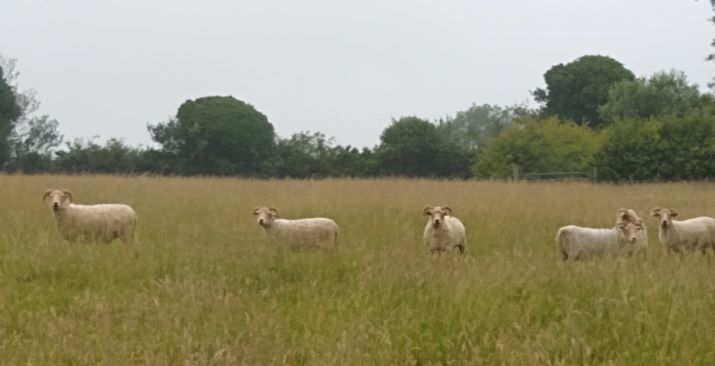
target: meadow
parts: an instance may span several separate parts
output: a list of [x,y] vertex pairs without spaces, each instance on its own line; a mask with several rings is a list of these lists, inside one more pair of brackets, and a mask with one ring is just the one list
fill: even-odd
[[[571,182],[529,183],[410,180],[309,180],[299,181],[141,177],[0,175],[0,364],[7,365],[529,365],[691,365],[715,363],[715,271],[712,254],[667,257],[658,241],[656,220],[646,214],[656,206],[677,208],[682,218],[703,215],[715,216],[715,183],[681,183],[614,185]],[[83,245],[64,242],[56,231],[50,210],[40,200],[45,188],[70,188],[77,203],[122,202],[133,205],[139,215],[139,239],[135,245]],[[648,259],[562,263],[553,240],[558,227],[569,224],[611,228],[620,207],[634,208],[647,224],[650,241]],[[255,205],[275,206],[285,218],[324,216],[334,218],[342,228],[339,249],[333,253],[309,252],[277,253],[269,248],[251,212]],[[467,255],[429,255],[421,244],[424,205],[450,205],[468,229]]]

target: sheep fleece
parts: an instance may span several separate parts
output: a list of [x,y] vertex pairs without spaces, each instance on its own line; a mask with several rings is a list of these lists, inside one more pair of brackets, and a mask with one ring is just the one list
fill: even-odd
[[57,226],[64,239],[71,241],[86,241],[109,242],[115,239],[120,239],[125,242],[132,241],[137,221],[137,214],[130,206],[123,204],[108,204],[88,205],[70,204],[60,212],[55,213]]
[[431,223],[431,221],[428,221],[423,234],[423,240],[424,244],[430,251],[439,252],[457,247],[466,245],[466,230],[463,224],[458,218],[451,216],[444,216],[444,222],[441,228],[434,228]]
[[308,218],[304,219],[289,220],[287,219],[278,219],[274,220],[270,228],[264,228],[268,240],[271,244],[283,247],[288,247],[292,249],[308,248],[312,247],[326,249],[332,249],[337,246],[338,232],[338,226],[333,220],[325,218]]
[[556,236],[556,242],[564,260],[567,259],[583,259],[595,256],[601,256],[607,254],[614,256],[618,254],[620,249],[618,232],[614,229],[589,228],[570,225],[559,229]]

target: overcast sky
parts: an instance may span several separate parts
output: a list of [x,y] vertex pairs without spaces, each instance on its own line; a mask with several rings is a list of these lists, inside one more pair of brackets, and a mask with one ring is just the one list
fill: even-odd
[[232,95],[251,104],[268,116],[281,137],[303,130],[320,131],[342,143],[357,146],[373,146],[392,118],[410,114],[434,120],[479,103],[506,105],[531,102],[529,91],[543,84],[543,73],[554,64],[568,62],[587,53],[613,56],[639,76],[670,69],[684,70],[690,81],[704,86],[715,74],[715,64],[704,62],[715,28],[705,19],[712,14],[708,0],[546,0],[542,1],[416,0],[189,1],[121,0],[4,0],[0,17],[0,54],[18,60],[21,89],[34,87],[41,102],[41,112],[58,119],[65,137],[121,137],[131,144],[149,144],[151,140],[145,125],[170,119],[185,100],[211,95]]

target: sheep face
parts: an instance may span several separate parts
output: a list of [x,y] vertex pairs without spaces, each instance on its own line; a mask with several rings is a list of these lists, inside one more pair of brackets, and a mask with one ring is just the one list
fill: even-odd
[[73,200],[71,192],[67,190],[63,190],[47,189],[43,196],[43,201],[47,202],[50,207],[56,212],[68,206]]
[[445,216],[451,216],[452,212],[451,208],[446,206],[442,207],[438,206],[433,207],[431,206],[426,206],[423,211],[423,214],[429,218],[432,227],[437,228],[441,227],[444,223]]
[[269,227],[278,216],[279,215],[277,209],[273,208],[263,207],[256,207],[253,212],[256,217],[258,224],[263,227]]
[[679,214],[674,209],[662,208],[657,208],[651,211],[651,215],[659,218],[661,229],[665,229],[669,228],[672,224],[672,218],[677,216]]
[[636,224],[629,222],[621,223],[616,226],[616,230],[619,236],[619,242],[623,243],[627,243],[634,244],[637,239],[637,233],[643,230],[642,225]]

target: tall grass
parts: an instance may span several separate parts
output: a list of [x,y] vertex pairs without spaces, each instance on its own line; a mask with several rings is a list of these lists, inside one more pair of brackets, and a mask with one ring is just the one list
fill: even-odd
[[[715,215],[715,185],[708,183],[632,185],[595,185],[580,183],[548,183],[528,184],[410,180],[259,181],[227,179],[129,178],[97,176],[0,176],[0,365],[314,365],[601,364],[715,364],[715,270],[711,256],[691,255],[681,259],[666,257],[659,243],[654,219],[645,216],[655,206],[676,207],[682,216]],[[71,188],[78,203],[123,202],[133,205],[141,218],[137,245],[77,245],[61,241],[48,208],[40,200],[45,188]],[[553,241],[557,228],[566,224],[611,227],[620,207],[632,207],[647,221],[651,243],[647,261],[606,260],[571,264],[561,264]],[[329,216],[341,225],[341,240],[337,253],[275,253],[268,248],[251,212],[255,205],[276,206],[284,217]],[[467,256],[429,256],[420,243],[426,205],[449,204],[468,229]]]

